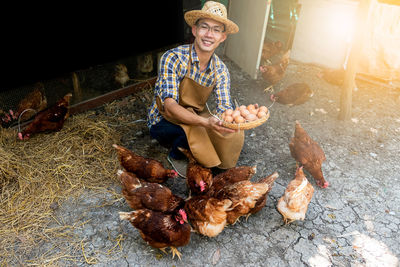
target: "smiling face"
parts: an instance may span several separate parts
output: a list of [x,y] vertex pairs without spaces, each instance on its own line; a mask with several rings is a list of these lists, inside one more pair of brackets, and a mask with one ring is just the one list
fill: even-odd
[[200,19],[192,28],[192,32],[195,38],[194,44],[198,53],[213,53],[218,46],[226,39],[227,35],[224,31],[224,24],[223,24],[211,19]]

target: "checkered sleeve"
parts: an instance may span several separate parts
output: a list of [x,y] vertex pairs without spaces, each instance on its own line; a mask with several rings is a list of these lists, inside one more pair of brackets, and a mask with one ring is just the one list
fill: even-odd
[[215,98],[217,101],[217,113],[221,113],[227,109],[232,108],[231,98],[230,93],[230,76],[229,71],[225,65],[223,63],[223,66],[217,69],[216,75],[216,86],[214,90]]
[[157,89],[157,93],[161,100],[163,105],[166,98],[172,98],[178,102],[179,100],[178,90],[179,82],[179,76],[181,65],[179,60],[178,55],[172,52],[167,52],[162,56],[160,65],[159,76],[157,83],[158,87]]

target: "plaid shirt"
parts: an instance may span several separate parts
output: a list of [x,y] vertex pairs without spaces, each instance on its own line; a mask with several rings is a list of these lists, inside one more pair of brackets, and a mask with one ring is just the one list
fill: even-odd
[[[179,103],[179,94],[178,92],[180,83],[188,72],[189,52],[190,45],[183,45],[172,49],[163,54],[160,61],[158,76],[155,86],[154,98],[148,112],[148,128],[160,121],[162,117],[158,110],[155,99],[158,95],[164,104],[164,100],[169,97]],[[232,107],[230,95],[230,77],[229,72],[226,66],[216,54],[213,55],[205,71],[201,72],[200,70],[198,57],[193,44],[192,49],[192,64],[190,72],[188,76],[202,86],[211,86],[214,80],[217,79],[213,91],[217,103],[217,112],[221,113],[225,110]]]

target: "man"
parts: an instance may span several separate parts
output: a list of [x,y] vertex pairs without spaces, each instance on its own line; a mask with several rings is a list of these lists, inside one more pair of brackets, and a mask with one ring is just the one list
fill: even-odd
[[165,146],[173,146],[167,158],[174,168],[176,161],[184,157],[177,147],[189,148],[198,162],[207,168],[216,167],[224,170],[235,166],[244,142],[243,130],[239,132],[222,126],[221,121],[210,115],[206,103],[212,92],[215,96],[217,107],[217,112],[221,113],[232,106],[230,94],[230,79],[229,72],[226,66],[214,52],[219,45],[226,39],[228,34],[236,33],[239,29],[237,25],[228,19],[225,5],[211,1],[207,1],[201,10],[189,11],[185,13],[185,20],[192,29],[192,33],[195,38],[192,45],[183,45],[168,51],[161,57],[158,76],[155,88],[155,96],[148,115],[148,124],[151,136]]

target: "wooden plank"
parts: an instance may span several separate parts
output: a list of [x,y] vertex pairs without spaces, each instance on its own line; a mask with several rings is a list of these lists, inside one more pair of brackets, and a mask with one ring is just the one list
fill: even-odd
[[86,111],[100,106],[104,104],[127,96],[135,93],[149,86],[154,86],[156,81],[157,77],[154,77],[149,79],[142,82],[130,85],[122,88],[91,99],[75,104],[70,107],[70,114],[72,115]]
[[361,0],[358,9],[356,18],[357,20],[356,24],[355,33],[353,36],[352,46],[350,52],[343,84],[341,96],[340,107],[339,120],[348,120],[351,118],[352,106],[352,91],[355,86],[355,82],[356,70],[359,59],[361,48],[362,43],[364,35],[364,25],[367,20],[371,0]]
[[[81,113],[86,111],[100,106],[106,103],[122,98],[135,93],[149,86],[154,86],[156,81],[157,77],[153,77],[142,82],[130,85],[120,89],[115,90],[100,96],[78,103],[70,106],[70,115]],[[33,121],[33,119],[20,123],[21,129],[28,124]],[[10,127],[10,128],[14,129],[18,128],[18,125],[15,125]]]

